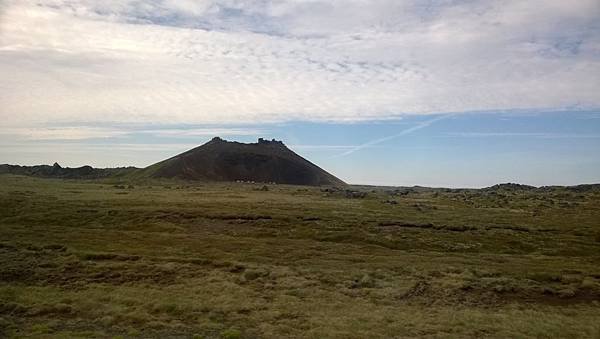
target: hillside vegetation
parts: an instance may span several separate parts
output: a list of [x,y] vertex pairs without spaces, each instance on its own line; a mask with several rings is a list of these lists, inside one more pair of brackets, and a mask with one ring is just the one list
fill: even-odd
[[595,186],[536,188],[505,184],[482,190],[356,187],[332,188],[234,183],[206,183],[165,180],[126,181],[115,179],[88,181],[34,178],[0,174],[0,337],[75,338],[79,337],[118,338],[304,338],[477,337],[504,338],[545,337],[598,338],[600,334],[600,190]]

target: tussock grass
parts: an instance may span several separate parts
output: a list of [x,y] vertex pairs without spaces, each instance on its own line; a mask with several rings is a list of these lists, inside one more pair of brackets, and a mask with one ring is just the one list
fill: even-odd
[[323,338],[460,337],[560,337],[597,338],[600,334],[600,224],[600,193],[592,189],[576,192],[561,188],[541,190],[499,188],[495,190],[397,189],[353,187],[351,198],[342,190],[272,185],[263,190],[261,185],[162,181],[67,181],[2,175],[0,179],[0,337],[247,338],[316,337]]

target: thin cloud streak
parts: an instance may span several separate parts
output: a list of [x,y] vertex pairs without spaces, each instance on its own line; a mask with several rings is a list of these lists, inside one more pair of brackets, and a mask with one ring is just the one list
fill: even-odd
[[106,139],[128,137],[139,135],[153,136],[159,138],[183,138],[225,136],[256,136],[263,135],[267,132],[263,129],[252,128],[234,127],[182,128],[159,128],[121,127],[67,126],[54,126],[52,127],[14,127],[0,128],[0,137],[5,137],[23,140],[37,141],[62,140],[66,141],[71,140]]
[[132,133],[140,133],[149,134],[158,137],[187,138],[197,136],[256,136],[265,134],[266,133],[263,129],[240,128],[194,128],[190,129],[182,128],[180,129],[157,129],[136,131],[132,131]]
[[406,129],[396,134],[381,138],[373,140],[363,144],[357,146],[347,151],[336,156],[337,157],[341,157],[346,156],[363,149],[369,147],[403,136],[410,134],[418,130],[425,128],[438,121],[448,118],[452,116],[452,113],[447,115],[439,116],[439,117],[422,122],[412,127]]
[[[86,153],[90,151],[100,151],[104,150],[119,151],[151,152],[162,151],[184,151],[199,146],[198,144],[180,143],[120,143],[100,144],[78,143],[48,142],[37,142],[33,143],[20,143],[4,144],[0,145],[0,149],[5,153],[17,153],[33,151],[37,153],[41,152],[52,153],[56,153],[57,148],[62,152],[66,152],[71,153],[75,152],[80,153]],[[123,167],[130,164],[122,164]]]
[[94,127],[86,126],[84,127],[31,127],[9,128],[0,128],[0,137],[7,137],[25,140],[74,140],[97,139],[102,139],[122,137],[127,135],[129,131],[112,128]]
[[600,138],[600,135],[596,134],[577,134],[555,133],[531,132],[462,132],[458,133],[448,133],[447,137],[458,137],[477,138],[500,137],[528,137],[550,139],[563,139],[577,138],[575,139],[584,138],[584,139],[591,138]]
[[356,145],[289,145],[289,148],[293,149],[304,150],[333,150],[331,151],[348,150],[357,147]]

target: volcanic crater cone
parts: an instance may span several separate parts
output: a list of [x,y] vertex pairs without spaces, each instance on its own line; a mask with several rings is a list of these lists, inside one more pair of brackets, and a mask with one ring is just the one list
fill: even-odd
[[346,185],[343,181],[330,174],[289,149],[280,141],[259,139],[257,143],[248,143],[230,142],[216,137],[205,144],[150,166],[143,170],[147,176],[158,178],[177,178],[187,180],[222,181],[250,181],[268,183],[320,186],[325,185]]

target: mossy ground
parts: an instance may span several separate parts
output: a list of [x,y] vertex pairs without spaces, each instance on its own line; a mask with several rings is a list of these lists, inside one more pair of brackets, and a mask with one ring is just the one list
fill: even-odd
[[294,337],[323,338],[428,337],[561,337],[598,338],[600,334],[600,192],[557,189],[547,191],[408,189],[394,192],[383,188],[352,188],[368,194],[359,199],[340,191],[293,186],[238,184],[211,184],[158,181],[147,182],[69,181],[2,175],[0,179],[0,336],[50,338],[105,337],[136,338],[271,338]]

